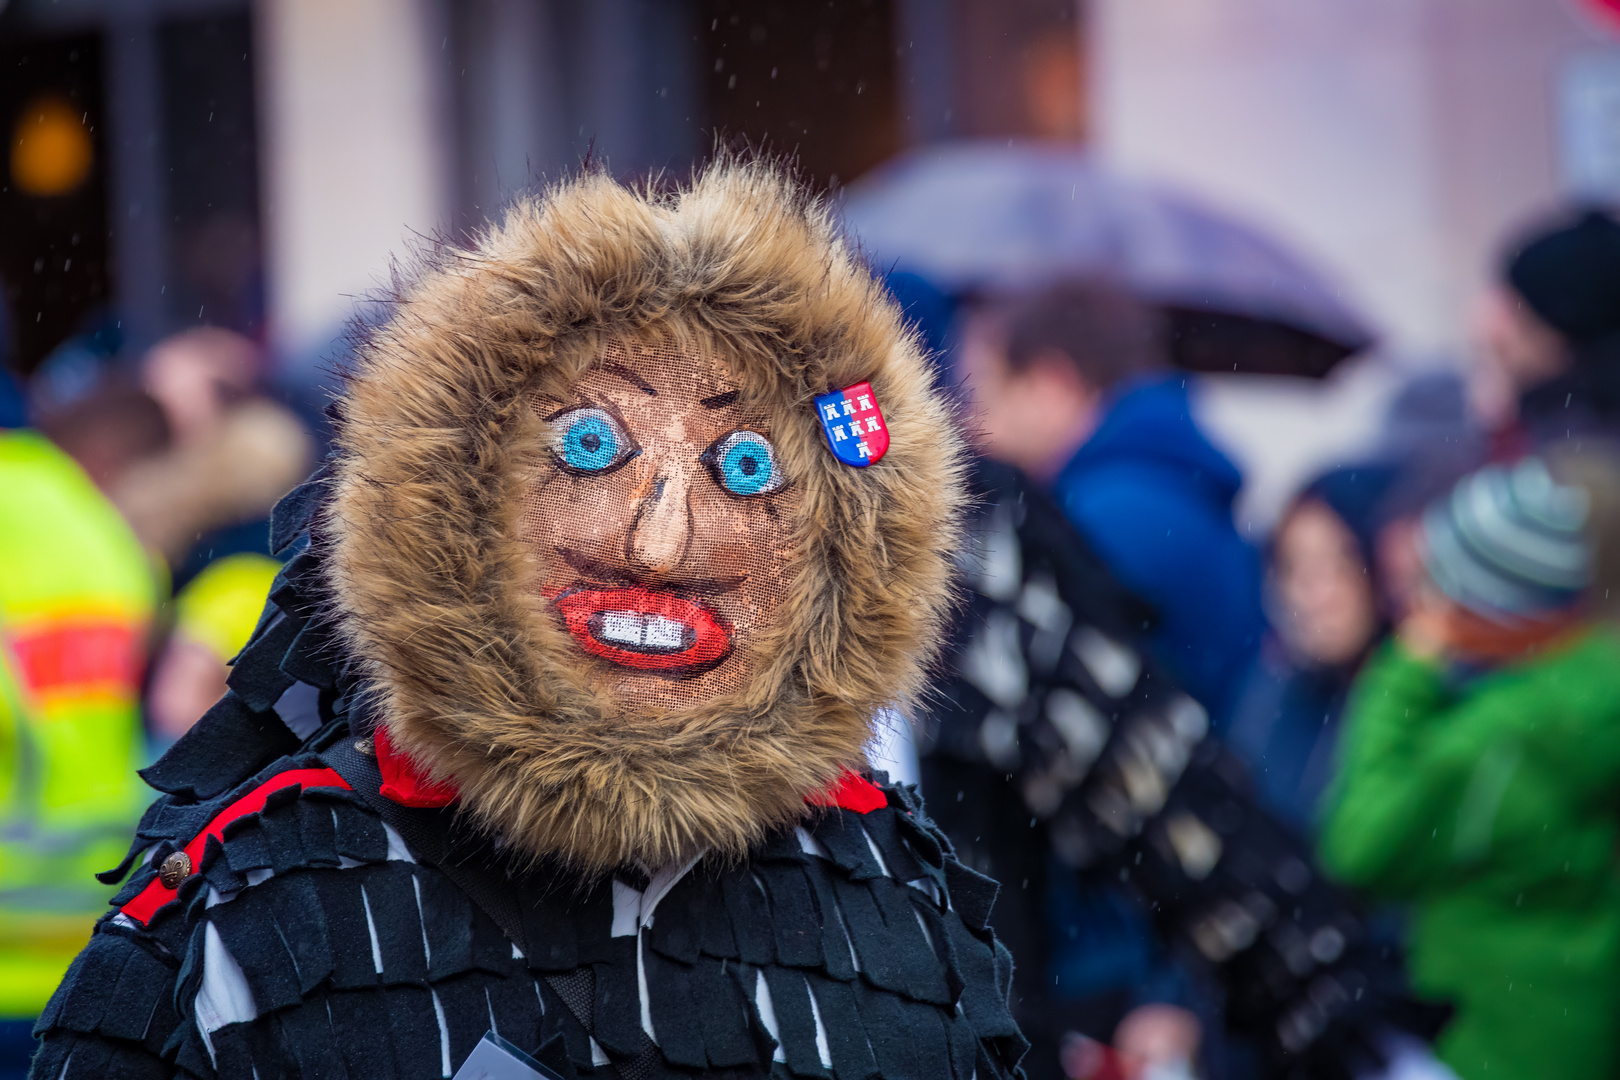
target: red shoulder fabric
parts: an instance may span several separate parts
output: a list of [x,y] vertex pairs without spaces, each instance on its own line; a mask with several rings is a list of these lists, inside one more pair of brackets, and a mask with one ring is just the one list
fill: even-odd
[[[182,849],[194,870],[199,867],[209,836],[221,840],[224,827],[245,815],[262,811],[269,793],[298,784],[305,789],[327,787],[350,789],[350,785],[331,768],[289,770],[274,776],[225,808],[211,820],[205,828]],[[175,898],[178,889],[165,887],[159,879],[153,879],[144,890],[120,909],[124,915],[145,925],[160,908]]]
[[392,748],[384,728],[378,727],[373,735],[374,750],[383,782],[379,793],[394,802],[408,807],[433,808],[449,805],[459,797],[454,785],[428,782],[416,770],[409,759]]
[[821,795],[811,797],[808,801],[816,805],[833,806],[863,814],[868,813],[887,806],[887,797],[879,787],[852,771],[846,771],[837,783]]

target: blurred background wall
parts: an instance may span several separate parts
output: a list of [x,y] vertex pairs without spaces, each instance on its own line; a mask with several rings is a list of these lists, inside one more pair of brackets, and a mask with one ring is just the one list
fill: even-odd
[[[909,146],[955,138],[1048,139],[1087,145],[1126,172],[1162,179],[1269,229],[1327,268],[1384,334],[1377,365],[1452,362],[1467,349],[1467,305],[1513,225],[1574,189],[1620,196],[1620,44],[1605,0],[916,0],[13,0],[0,11],[0,120],[12,128],[11,180],[0,193],[0,222],[17,239],[0,256],[15,363],[28,371],[61,347],[127,352],[192,324],[221,324],[266,340],[291,379],[319,371],[356,299],[384,284],[409,246],[474,227],[515,192],[593,157],[621,175],[683,175],[718,142],[791,152],[819,186],[835,190]],[[1251,380],[1209,393],[1211,424],[1246,462],[1263,464],[1287,440],[1312,464],[1354,442],[1386,384],[1349,364],[1328,407],[1321,387]],[[1257,520],[1264,519],[1268,473],[1254,470]]]

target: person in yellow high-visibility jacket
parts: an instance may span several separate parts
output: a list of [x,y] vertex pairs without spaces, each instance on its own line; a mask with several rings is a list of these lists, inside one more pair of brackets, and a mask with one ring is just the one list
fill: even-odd
[[37,1016],[114,892],[92,875],[119,863],[148,792],[136,774],[143,742],[139,700],[141,676],[157,592],[153,566],[125,520],[72,459],[35,431],[0,428],[0,1023]]

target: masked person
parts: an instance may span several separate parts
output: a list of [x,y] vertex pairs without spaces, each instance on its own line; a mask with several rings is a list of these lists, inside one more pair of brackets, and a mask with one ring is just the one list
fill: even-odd
[[289,562],[223,699],[145,777],[161,791],[124,864],[135,870],[43,1018],[35,1076],[450,1077],[491,1032],[563,1076],[1011,1077],[1023,1045],[1007,1006],[1011,963],[986,925],[995,885],[957,863],[911,791],[862,772],[874,715],[916,692],[946,611],[962,486],[958,437],[898,311],[834,233],[822,209],[765,166],[715,165],[680,193],[652,197],[591,174],[516,206],[497,229],[424,271],[359,355],[336,414],[336,458],[278,509],[272,546],[310,545]]

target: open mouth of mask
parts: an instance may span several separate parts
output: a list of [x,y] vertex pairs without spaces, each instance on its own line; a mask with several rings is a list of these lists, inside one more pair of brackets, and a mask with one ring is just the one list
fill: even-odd
[[567,589],[553,600],[571,636],[590,654],[611,663],[644,671],[655,671],[671,674],[696,674],[722,664],[732,650],[732,632],[722,617],[709,605],[668,592],[642,586],[606,589],[584,586]]

